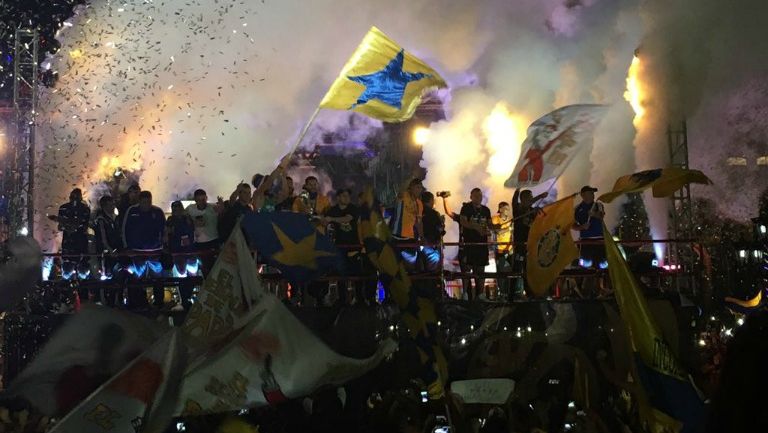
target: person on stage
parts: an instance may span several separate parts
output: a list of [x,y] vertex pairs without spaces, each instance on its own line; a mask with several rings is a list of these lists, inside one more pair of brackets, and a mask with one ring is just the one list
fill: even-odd
[[489,256],[488,245],[489,226],[491,222],[491,214],[489,209],[482,204],[483,194],[479,188],[473,188],[470,195],[470,202],[463,205],[460,214],[460,225],[462,226],[464,242],[468,244],[481,244],[479,245],[466,245],[464,249],[466,262],[470,271],[475,277],[473,286],[468,278],[464,278],[465,290],[469,301],[476,299],[484,290],[485,279],[482,275],[488,263]]
[[[496,272],[507,272],[512,270],[512,266],[513,258],[511,240],[513,222],[511,216],[511,209],[509,203],[501,201],[498,205],[498,213],[492,217],[492,226],[495,234],[496,248],[495,252]],[[509,290],[510,286],[510,280],[504,276],[497,278],[498,291],[501,298],[507,300],[510,296]]]
[[[310,176],[305,179],[301,194],[293,203],[293,211],[296,212],[307,214],[313,222],[321,226],[321,218],[331,206],[330,199],[325,195],[319,192],[319,184],[318,179],[314,176]],[[317,227],[321,232],[325,231],[323,227]]]
[[548,191],[534,197],[530,190],[520,190],[519,188],[514,191],[512,202],[513,230],[514,263],[513,270],[522,275],[516,282],[513,296],[518,299],[524,297],[524,288],[526,285],[525,273],[527,250],[527,241],[531,226],[539,210],[534,206],[538,201],[548,197]]
[[423,234],[422,216],[423,212],[423,204],[421,200],[421,194],[425,190],[420,179],[412,179],[408,184],[407,190],[400,194],[397,203],[394,216],[391,221],[392,237],[399,243],[412,245],[399,249],[401,255],[409,266],[415,266],[417,255],[417,249],[414,245],[420,240]]
[[[62,272],[67,280],[72,276],[85,278],[89,274],[88,245],[88,228],[91,214],[89,206],[84,203],[81,188],[76,188],[71,191],[68,202],[59,207],[58,214],[55,219],[58,223],[58,229],[63,232],[61,252],[65,256],[62,261]],[[87,290],[81,290],[81,301],[87,301],[88,294]],[[72,256],[81,256],[76,259]]]
[[[575,222],[574,229],[579,231],[579,240],[587,242],[580,245],[580,260],[582,267],[598,270],[607,265],[604,246],[602,242],[603,238],[603,221],[605,214],[603,205],[595,200],[596,188],[586,185],[581,188],[580,194],[582,201],[574,210],[574,218]],[[594,292],[595,284],[602,286],[602,279],[584,278],[583,295]]]
[[[118,268],[117,252],[123,249],[121,234],[116,217],[114,199],[108,195],[100,197],[99,204],[99,210],[94,221],[95,233],[96,252],[103,255],[102,260],[102,276],[110,281],[117,272]],[[122,304],[122,291],[114,288],[108,288],[103,291],[104,302],[111,307]]]

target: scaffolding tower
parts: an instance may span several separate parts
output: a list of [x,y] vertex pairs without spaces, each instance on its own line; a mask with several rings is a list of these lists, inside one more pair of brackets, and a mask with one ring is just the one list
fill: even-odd
[[[689,240],[694,237],[693,216],[693,210],[690,187],[687,183],[672,195],[671,200],[669,235],[671,239],[682,240]],[[697,262],[693,251],[690,245],[682,243],[670,243],[668,250],[667,262],[681,266],[684,271],[678,274],[679,278],[675,279],[675,288],[679,291],[696,296],[695,279],[686,277],[691,275]],[[679,129],[675,129],[670,125],[668,129],[668,141],[670,166],[689,169],[689,158],[686,121],[682,120]]]
[[39,39],[37,29],[17,29],[15,33],[14,46],[14,76],[13,99],[14,118],[12,146],[5,171],[5,194],[9,201],[9,227],[11,235],[34,235],[34,182],[36,113],[38,98],[38,67]]

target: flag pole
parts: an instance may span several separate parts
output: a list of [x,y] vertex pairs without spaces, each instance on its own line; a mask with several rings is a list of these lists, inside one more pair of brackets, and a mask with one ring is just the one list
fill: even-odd
[[288,159],[293,155],[301,143],[305,136],[318,114],[321,107],[318,105],[302,129],[296,141],[287,155]]

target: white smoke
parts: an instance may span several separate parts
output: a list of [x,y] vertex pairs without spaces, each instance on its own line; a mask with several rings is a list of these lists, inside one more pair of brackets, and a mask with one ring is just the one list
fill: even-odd
[[[599,102],[613,107],[596,133],[593,149],[575,160],[556,188],[566,195],[589,183],[605,191],[619,175],[665,164],[667,124],[685,116],[691,119],[691,137],[702,137],[690,150],[695,153],[719,144],[693,130],[717,126],[713,119],[727,119],[715,102],[729,99],[747,77],[758,81],[754,88],[766,88],[758,65],[768,65],[761,2],[748,0],[753,7],[731,7],[715,0],[670,2],[659,0],[562,0],[488,1],[392,0],[384,3],[347,0],[236,2],[209,0],[122,1],[96,0],[70,20],[73,26],[61,30],[62,50],[49,61],[61,80],[41,97],[39,136],[41,152],[38,210],[50,210],[63,200],[74,185],[88,190],[116,165],[143,170],[141,182],[161,204],[198,187],[207,188],[209,196],[228,195],[237,183],[257,172],[268,172],[291,145],[333,79],[370,26],[374,24],[443,74],[452,86],[447,121],[434,124],[430,141],[425,145],[423,165],[428,169],[427,184],[431,190],[451,189],[456,207],[476,185],[483,188],[492,207],[511,196],[488,171],[490,158],[499,150],[490,145],[483,129],[484,120],[500,102],[515,120],[529,122],[562,104]],[[655,86],[646,101],[650,112],[656,111],[633,144],[632,112],[622,98],[627,70],[637,46],[650,73],[643,78]],[[320,129],[332,129],[349,118],[321,111],[317,121]],[[310,148],[320,135],[311,129],[305,144]],[[755,98],[751,106],[767,107],[766,98]],[[759,133],[741,131],[739,137],[760,137]],[[746,124],[742,117],[729,118],[740,125]]]

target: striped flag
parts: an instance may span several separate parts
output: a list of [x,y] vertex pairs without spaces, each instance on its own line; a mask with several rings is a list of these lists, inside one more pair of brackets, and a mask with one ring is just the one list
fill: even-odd
[[401,258],[390,244],[391,236],[388,228],[378,212],[370,209],[372,200],[370,191],[367,200],[369,204],[362,209],[359,227],[367,256],[380,272],[380,278],[400,309],[401,317],[407,328],[407,337],[413,341],[418,350],[421,363],[422,377],[427,385],[430,397],[435,399],[444,396],[444,384],[448,376],[446,359],[437,341],[438,327],[434,304],[432,300],[413,286]]

